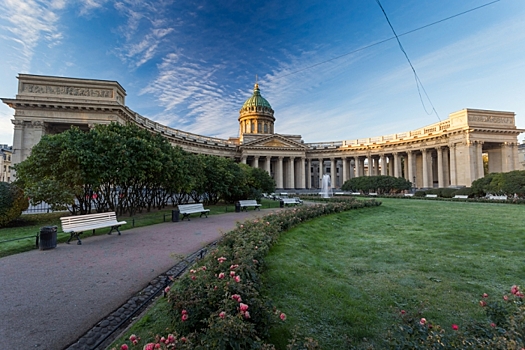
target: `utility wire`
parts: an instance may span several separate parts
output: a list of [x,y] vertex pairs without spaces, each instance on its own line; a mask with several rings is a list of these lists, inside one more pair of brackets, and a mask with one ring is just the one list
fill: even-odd
[[429,116],[432,112],[428,112],[422,97],[421,94],[420,86],[424,93],[432,108],[432,110],[436,115],[439,121],[441,121],[440,117],[435,109],[433,104],[426,91],[409,57],[400,41],[398,36],[394,28],[389,19],[387,14],[379,0],[375,0],[381,9],[391,29],[394,34],[400,48],[407,60],[413,72],[417,87],[420,100],[422,104],[423,108]]
[[[397,38],[394,36],[363,47],[357,49],[349,52],[315,64],[305,67],[283,75],[282,75],[277,78],[282,78],[304,71],[318,66],[338,59],[378,45]],[[451,19],[474,11],[493,4],[502,0],[496,0],[491,2],[490,2],[454,15],[445,18],[440,20],[409,31],[403,33],[398,35],[397,37],[405,36],[412,33],[429,27],[446,21]]]

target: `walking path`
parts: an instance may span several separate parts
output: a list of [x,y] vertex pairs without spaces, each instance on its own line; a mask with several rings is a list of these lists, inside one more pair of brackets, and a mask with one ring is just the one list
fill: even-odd
[[265,209],[258,211],[213,215],[206,218],[192,218],[190,222],[165,223],[123,231],[121,236],[113,235],[84,236],[83,245],[69,244],[60,244],[54,249],[42,251],[35,250],[6,257],[0,259],[0,349],[35,349],[56,350],[63,349],[74,343],[97,323],[119,307],[158,276],[167,271],[183,258],[221,237],[225,233],[235,228],[236,223],[275,212],[280,209]]

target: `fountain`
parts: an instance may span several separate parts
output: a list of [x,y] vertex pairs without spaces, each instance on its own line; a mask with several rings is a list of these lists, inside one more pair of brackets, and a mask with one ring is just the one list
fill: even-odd
[[326,174],[324,174],[322,179],[321,196],[323,198],[330,198],[332,195],[332,190],[330,178],[330,175]]

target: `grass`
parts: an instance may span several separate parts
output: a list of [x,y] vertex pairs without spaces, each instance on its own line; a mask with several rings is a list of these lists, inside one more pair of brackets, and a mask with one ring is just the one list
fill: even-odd
[[[28,214],[23,215],[16,221],[10,224],[8,227],[0,228],[0,258],[6,256],[31,250],[36,248],[36,236],[39,232],[41,227],[46,226],[56,226],[59,228],[57,238],[58,243],[66,242],[71,236],[60,231],[60,217],[69,215],[69,212],[58,212],[56,213]],[[122,220],[127,221],[126,225],[121,226],[120,230],[122,231],[136,227],[141,227],[171,221],[171,217],[173,208],[169,207],[161,210],[153,210],[149,212],[139,213],[131,217],[127,216],[118,217]],[[216,215],[229,212],[233,212],[236,207],[232,204],[219,204],[217,205],[204,206],[211,211],[208,215]],[[278,201],[267,200],[263,199],[261,208],[276,208],[280,206]],[[109,228],[95,230],[95,234],[106,234]],[[91,232],[85,232],[81,237],[82,240],[89,239]]]
[[394,317],[400,309],[415,310],[424,302],[426,318],[447,328],[453,323],[464,325],[472,318],[479,319],[484,315],[478,301],[483,293],[500,295],[525,279],[524,259],[522,252],[525,240],[521,219],[525,210],[523,206],[491,204],[382,199],[383,205],[375,210],[355,210],[311,221],[286,233],[272,249],[266,260],[267,270],[263,276],[267,294],[288,317],[287,322],[273,329],[271,340],[282,350],[296,326],[304,336],[310,336],[318,340],[323,349],[343,349],[350,344],[365,346],[368,342],[379,348],[385,347],[382,340],[395,321]]

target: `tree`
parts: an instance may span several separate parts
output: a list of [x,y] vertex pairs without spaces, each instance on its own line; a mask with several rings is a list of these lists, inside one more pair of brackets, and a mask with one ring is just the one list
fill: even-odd
[[27,209],[29,204],[28,200],[23,191],[19,187],[14,184],[4,182],[0,182],[0,227],[7,225],[10,222],[16,219],[20,216],[23,211]]

